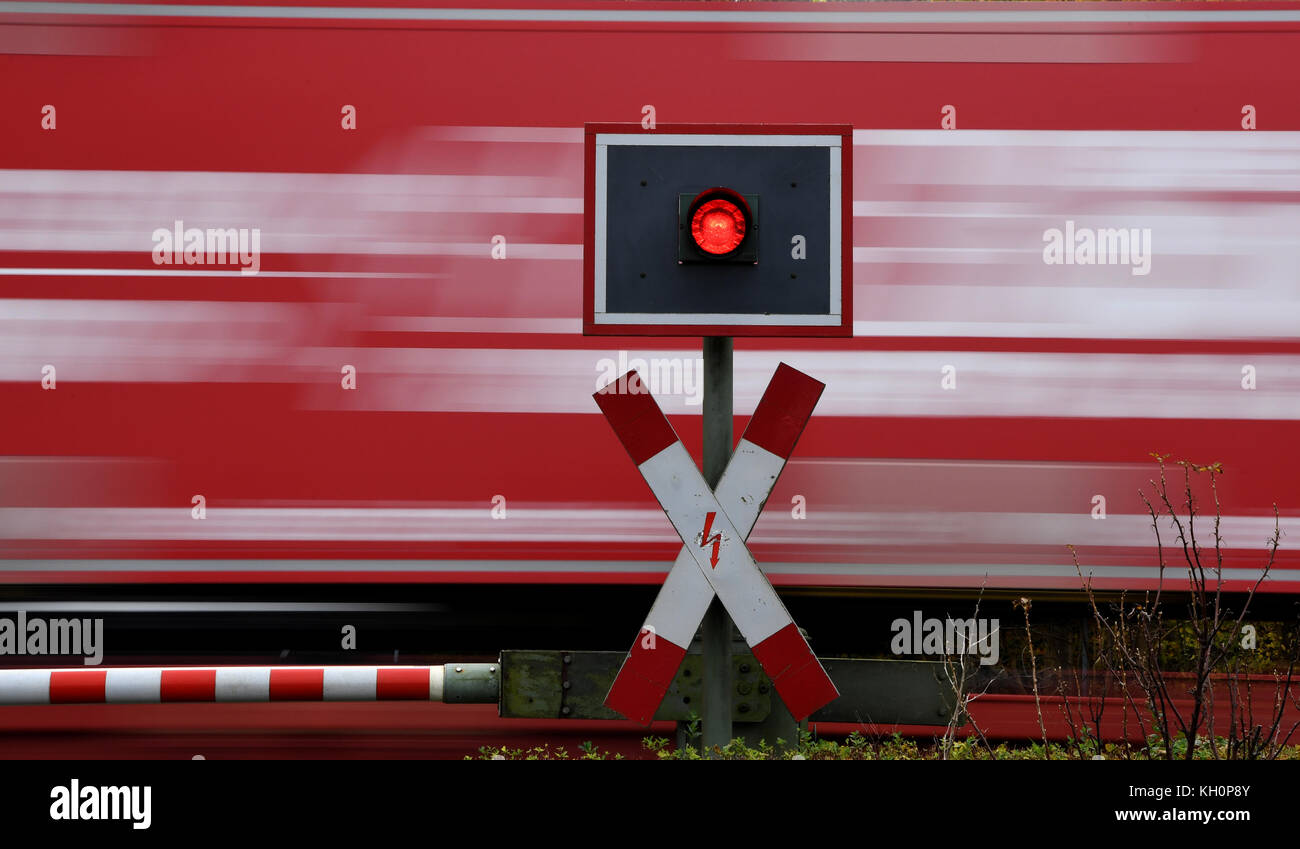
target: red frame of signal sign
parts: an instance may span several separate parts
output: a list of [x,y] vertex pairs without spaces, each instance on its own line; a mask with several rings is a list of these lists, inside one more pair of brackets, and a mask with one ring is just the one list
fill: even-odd
[[[583,267],[583,335],[807,337],[844,337],[853,335],[852,284],[853,255],[852,220],[852,126],[839,124],[657,124],[654,130],[643,129],[640,123],[586,123],[584,140],[584,244]],[[837,325],[816,326],[781,324],[736,325],[630,324],[596,324],[594,320],[595,290],[595,200],[596,136],[603,133],[636,134],[835,135],[841,136],[841,322]]]

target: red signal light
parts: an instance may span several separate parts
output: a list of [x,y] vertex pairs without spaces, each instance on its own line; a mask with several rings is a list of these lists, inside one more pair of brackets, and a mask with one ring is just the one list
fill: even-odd
[[692,217],[691,228],[694,241],[701,250],[714,255],[726,254],[736,249],[743,240],[746,232],[745,216],[740,208],[729,200],[719,198],[707,201],[699,206]]
[[736,251],[744,241],[750,226],[750,212],[744,198],[729,189],[715,188],[699,194],[691,205],[690,218],[690,232],[695,245],[702,251],[713,256],[721,257]]

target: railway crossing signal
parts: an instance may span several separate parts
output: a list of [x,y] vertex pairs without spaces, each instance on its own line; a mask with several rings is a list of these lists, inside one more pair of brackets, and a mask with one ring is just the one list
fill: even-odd
[[[643,630],[609,692],[606,706],[647,723],[664,697],[698,626],[704,657],[703,741],[706,746],[730,741],[729,685],[732,618],[790,711],[775,720],[789,740],[794,716],[801,719],[838,696],[835,688],[745,546],[744,542],[823,386],[783,365],[745,433],[762,433],[770,415],[789,433],[784,453],[747,437],[732,458],[732,361],[734,336],[852,336],[852,127],[845,125],[663,125],[647,133],[639,124],[588,124],[585,128],[583,333],[587,335],[687,335],[704,337],[703,455],[705,472],[702,476],[634,371],[597,393],[596,399],[671,520],[684,545]],[[805,409],[783,396],[786,391],[804,392]]]
[[852,336],[852,277],[851,128],[843,125],[662,125],[649,133],[636,124],[586,124],[585,135],[584,335],[799,336]]
[[648,724],[665,695],[715,594],[719,597],[795,719],[801,720],[840,695],[744,543],[749,535],[825,385],[781,363],[760,402],[715,491],[710,489],[659,407],[634,370],[595,394],[595,399],[684,543],[647,620],[607,695],[605,705],[631,719]]

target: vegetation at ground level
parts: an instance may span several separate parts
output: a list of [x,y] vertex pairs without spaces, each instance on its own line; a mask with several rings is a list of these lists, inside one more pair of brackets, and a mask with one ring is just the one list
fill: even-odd
[[[945,745],[941,739],[929,743],[897,734],[882,738],[871,738],[855,732],[843,740],[816,739],[805,731],[798,746],[789,748],[781,741],[750,746],[738,739],[703,753],[694,747],[676,748],[667,738],[647,737],[642,742],[644,752],[663,760],[1085,760],[1164,760],[1164,744],[1154,740],[1148,745],[1099,742],[1088,738],[1044,745],[1036,742],[991,744],[972,737]],[[625,755],[601,750],[589,741],[572,753],[563,747],[538,746],[527,748],[481,747],[477,755],[467,756],[466,760],[623,760]],[[1224,738],[1216,738],[1216,753],[1206,738],[1200,737],[1194,743],[1193,760],[1209,760],[1227,757],[1228,741]],[[1300,760],[1300,746],[1286,746],[1279,753],[1278,760]],[[1185,757],[1187,740],[1181,736],[1170,745],[1178,758]]]

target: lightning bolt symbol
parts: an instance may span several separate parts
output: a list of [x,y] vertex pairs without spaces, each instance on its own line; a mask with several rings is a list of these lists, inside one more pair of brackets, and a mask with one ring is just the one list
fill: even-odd
[[717,512],[707,512],[706,519],[701,538],[701,547],[707,547],[711,542],[712,548],[710,559],[712,568],[716,569],[719,556],[719,551],[722,538],[720,533],[715,533],[710,538],[710,531]]

